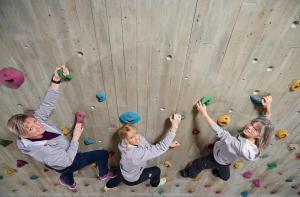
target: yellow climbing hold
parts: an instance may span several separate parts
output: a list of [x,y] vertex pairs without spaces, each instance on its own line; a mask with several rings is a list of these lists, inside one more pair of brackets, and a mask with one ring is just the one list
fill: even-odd
[[287,137],[288,133],[288,131],[286,130],[281,129],[283,130],[279,130],[276,132],[276,136],[279,140],[280,139]]
[[239,169],[243,168],[244,165],[242,161],[239,161],[234,163],[234,167],[235,169]]
[[194,182],[199,182],[200,180],[200,178],[198,177],[194,178],[191,180]]
[[226,115],[222,115],[224,116],[219,117],[217,121],[218,125],[223,126],[224,126],[228,125],[231,121],[231,120],[230,116]]
[[172,163],[168,160],[166,160],[163,165],[167,168],[168,168],[172,167]]
[[291,85],[290,84],[290,89],[291,91],[295,91],[300,88],[300,79],[293,81]]
[[8,167],[6,169],[6,174],[10,176],[14,175],[15,172],[17,172],[14,168]]
[[62,132],[65,136],[69,134],[70,132],[70,130],[65,127],[61,126],[63,127],[60,128]]

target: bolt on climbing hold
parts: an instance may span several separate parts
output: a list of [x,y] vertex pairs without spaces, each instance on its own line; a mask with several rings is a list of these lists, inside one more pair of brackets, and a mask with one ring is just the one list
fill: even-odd
[[14,68],[10,67],[5,67],[0,70],[0,84],[3,84],[8,87],[13,89],[17,89],[18,88],[23,84],[24,80],[24,76],[22,72]]
[[260,157],[263,159],[268,158],[270,156],[268,154],[264,154]]
[[292,91],[295,91],[300,88],[300,79],[293,81],[290,86],[290,90]]
[[277,138],[280,139],[287,137],[288,133],[288,131],[286,130],[281,129],[283,130],[278,130],[275,135],[276,135]]
[[278,172],[279,175],[283,175],[283,172],[281,171]]
[[181,120],[183,120],[187,117],[183,114],[180,114],[181,118]]
[[286,179],[285,182],[293,182],[293,178],[290,177]]
[[3,175],[0,175],[0,180],[1,180],[5,177]]
[[277,168],[277,163],[273,162],[272,163],[268,163],[267,166],[269,170],[276,168]]
[[141,119],[140,115],[136,114],[138,113],[132,112],[126,112],[119,116],[119,120],[124,124],[134,124],[140,121]]
[[69,81],[73,79],[74,75],[72,72],[69,72],[69,73],[65,75],[63,71],[63,68],[62,68],[58,70],[57,73],[61,78],[62,79],[66,81]]
[[237,132],[241,134],[242,133],[243,133],[244,128],[237,128]]
[[84,144],[86,145],[90,145],[95,143],[95,140],[94,140],[90,138],[86,138],[85,140],[84,138]]
[[18,171],[13,168],[9,167],[7,167],[6,170],[6,174],[10,176],[15,175],[13,174],[17,172]]
[[244,191],[239,194],[243,197],[248,197],[249,193],[249,191]]
[[297,160],[300,160],[300,153],[295,153],[295,156]]
[[8,146],[10,144],[14,142],[10,140],[0,139],[0,144],[4,147]]
[[216,192],[215,190],[215,194],[221,194],[221,190],[217,190]]
[[29,163],[23,160],[17,160],[16,162],[16,166],[19,168],[23,167],[25,165]]
[[239,161],[234,163],[234,167],[235,169],[239,169],[243,168],[244,165],[242,161]]
[[63,126],[59,128],[61,129],[61,130],[64,135],[67,136],[70,132],[71,131],[67,128]]
[[157,192],[161,195],[165,193],[166,192],[162,189],[161,189]]
[[212,102],[212,97],[210,96],[205,96],[201,98],[199,102],[200,102],[205,105],[207,106],[211,104]]
[[252,177],[252,173],[253,172],[247,171],[243,173],[243,177],[247,179],[250,179]]
[[163,165],[167,168],[171,168],[172,166],[172,165],[171,161],[167,160],[166,160]]
[[99,102],[104,102],[106,100],[106,96],[105,92],[98,92],[96,95],[97,98]]
[[175,187],[178,187],[176,188],[180,187],[180,184],[176,183],[178,184],[175,184]]
[[31,181],[32,180],[35,180],[39,178],[38,176],[34,175],[30,176]]
[[76,119],[76,123],[80,123],[84,124],[84,119],[86,114],[84,113],[86,112],[80,111],[79,111],[75,113]]
[[198,135],[200,132],[198,129],[194,128],[192,131],[193,135]]
[[299,144],[297,144],[293,143],[295,144],[291,143],[289,144],[288,145],[288,149],[291,151],[297,149],[299,146]]
[[48,172],[50,170],[46,168],[43,169],[44,172]]
[[260,187],[261,185],[260,180],[258,179],[256,179],[252,181],[252,184],[256,187]]
[[219,117],[217,121],[217,122],[219,125],[220,126],[224,126],[228,125],[231,121],[231,120],[230,116],[226,115],[222,115],[224,116]]
[[211,185],[209,184],[205,184],[204,187],[207,188],[211,187]]
[[201,178],[199,177],[195,177],[197,178],[192,178],[192,181],[195,182],[199,182]]
[[188,189],[187,192],[189,193],[193,193],[194,191],[192,189]]

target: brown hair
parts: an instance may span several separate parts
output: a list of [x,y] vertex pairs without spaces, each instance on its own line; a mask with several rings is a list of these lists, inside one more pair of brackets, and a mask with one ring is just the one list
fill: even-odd
[[25,114],[18,114],[14,115],[8,120],[7,125],[8,129],[13,133],[19,136],[27,133],[27,131],[24,124],[25,120],[29,117],[35,118],[34,117],[32,114],[27,113]]
[[137,130],[137,128],[135,126],[127,124],[123,125],[122,127],[118,129],[118,134],[119,136],[122,140],[126,138],[128,134],[128,132],[133,130]]

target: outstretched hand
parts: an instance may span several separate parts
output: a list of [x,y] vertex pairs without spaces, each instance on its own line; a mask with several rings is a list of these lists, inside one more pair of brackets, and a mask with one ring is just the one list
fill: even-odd
[[170,146],[170,148],[174,148],[181,145],[177,140],[176,140],[172,141],[172,142]]
[[174,114],[170,116],[169,119],[172,125],[173,130],[174,129],[177,129],[178,128],[181,121],[181,115],[179,114]]
[[203,114],[203,115],[207,115],[206,105],[201,103],[202,102],[197,102],[195,106],[197,110]]
[[270,108],[272,100],[272,96],[268,95],[270,96],[266,96],[262,98],[262,104],[264,108]]

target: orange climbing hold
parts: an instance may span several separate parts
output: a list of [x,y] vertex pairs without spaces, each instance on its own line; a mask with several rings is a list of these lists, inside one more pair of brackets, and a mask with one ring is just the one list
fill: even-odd
[[219,126],[224,126],[228,125],[231,121],[231,120],[230,116],[226,115],[222,115],[224,116],[219,117],[217,121],[217,122]]
[[290,86],[290,90],[292,91],[295,91],[300,88],[300,79],[293,81]]
[[275,135],[277,135],[275,136],[279,139],[282,139],[286,137],[287,137],[288,133],[288,131],[283,129],[282,130],[278,130]]
[[166,160],[163,165],[167,168],[171,168],[172,166],[172,165],[171,161],[167,160]]
[[239,161],[234,163],[234,167],[235,169],[239,169],[243,168],[244,165],[242,161]]

